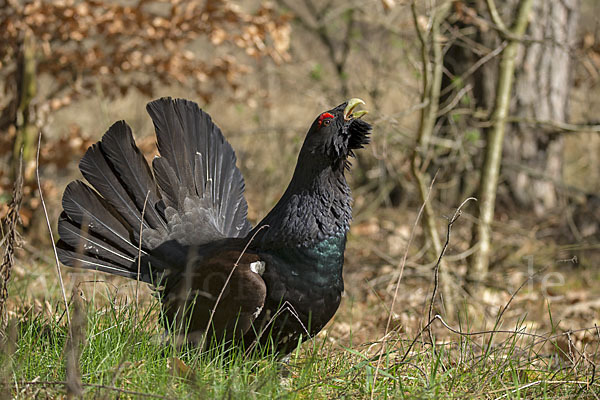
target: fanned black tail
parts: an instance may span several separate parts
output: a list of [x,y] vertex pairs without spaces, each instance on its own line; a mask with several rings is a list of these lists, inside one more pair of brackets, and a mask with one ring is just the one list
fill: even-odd
[[[224,237],[244,237],[251,228],[246,218],[247,205],[243,196],[244,186],[242,175],[235,165],[236,159],[233,150],[209,116],[193,102],[164,98],[149,103],[148,110],[156,128],[157,140],[161,157],[154,158],[153,167],[154,175],[135,143],[129,127],[123,120],[112,125],[100,141],[89,148],[79,164],[80,170],[91,187],[81,181],[70,182],[63,195],[63,210],[58,223],[60,239],[57,246],[60,260],[68,266],[92,269],[133,278],[137,276],[139,254],[143,260],[140,264],[140,279],[150,283],[155,281],[157,274],[182,267],[175,260],[185,255],[185,246],[201,245]],[[166,249],[176,254],[164,254]]]
[[[158,184],[164,196],[165,205],[181,211],[186,209],[185,199],[196,201],[202,200],[201,208],[211,212],[214,226],[224,237],[243,237],[249,232],[251,227],[247,219],[247,204],[244,197],[244,183],[242,175],[236,165],[235,153],[209,115],[200,109],[196,103],[180,99],[162,98],[147,104],[147,110],[153,121],[156,131],[158,148],[161,156],[153,160],[153,169]],[[197,235],[202,236],[202,231],[195,231]]]

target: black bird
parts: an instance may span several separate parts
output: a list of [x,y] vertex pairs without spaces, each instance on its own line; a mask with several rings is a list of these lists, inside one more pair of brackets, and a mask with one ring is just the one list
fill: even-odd
[[147,104],[147,109],[154,123],[160,157],[155,157],[150,168],[135,143],[129,126],[122,120],[111,126],[100,141],[90,147],[78,165],[89,185],[80,180],[73,181],[66,188],[62,199],[63,211],[58,222],[59,240],[57,245],[60,261],[69,266],[96,270],[140,280],[153,285],[161,300],[168,327],[186,329],[188,341],[199,343],[206,331],[213,338],[231,340],[248,345],[271,342],[282,354],[291,350],[298,342],[318,333],[333,316],[339,305],[343,288],[342,271],[346,238],[351,219],[351,193],[343,172],[349,167],[348,157],[368,143],[371,125],[360,119],[367,111],[353,111],[363,100],[352,99],[318,116],[310,127],[299,155],[293,178],[281,199],[254,229],[247,219],[247,205],[244,195],[244,182],[233,150],[209,115],[192,102],[179,99],[163,98]]

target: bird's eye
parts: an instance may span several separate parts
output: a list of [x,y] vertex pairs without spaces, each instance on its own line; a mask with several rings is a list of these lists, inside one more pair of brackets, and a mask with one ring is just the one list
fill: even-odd
[[321,127],[324,125],[324,126],[328,126],[333,118],[335,116],[327,112],[326,112],[322,114],[321,114],[318,120],[318,126]]

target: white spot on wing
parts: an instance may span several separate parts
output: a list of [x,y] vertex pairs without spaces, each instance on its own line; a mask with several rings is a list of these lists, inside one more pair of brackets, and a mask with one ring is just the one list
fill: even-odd
[[250,264],[250,270],[255,273],[260,274],[258,275],[262,276],[265,270],[265,264],[267,264],[263,261],[257,261]]
[[258,306],[255,312],[256,313],[253,313],[254,318],[257,318],[260,314],[263,308],[261,305],[259,308]]

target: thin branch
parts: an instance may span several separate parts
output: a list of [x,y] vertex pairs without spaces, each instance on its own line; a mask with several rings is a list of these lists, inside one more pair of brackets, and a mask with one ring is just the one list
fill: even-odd
[[454,88],[455,88],[458,82],[463,82],[485,64],[492,59],[499,55],[506,47],[508,43],[507,41],[503,41],[499,46],[482,57],[465,71],[458,79],[456,79],[443,89],[440,94],[442,96],[446,94]]
[[136,289],[135,293],[136,301],[136,318],[135,325],[137,328],[137,315],[139,307],[139,289],[141,269],[142,240],[144,220],[145,213],[148,199],[150,192],[148,189],[143,206],[140,222],[139,232],[138,255],[137,269],[136,282]]
[[503,162],[502,167],[514,170],[520,171],[533,178],[538,180],[551,182],[555,187],[557,189],[571,197],[581,196],[582,195],[586,196],[596,194],[591,191],[587,191],[572,185],[568,184],[561,180],[553,177],[541,171],[520,163],[508,162]]
[[[522,123],[536,125],[551,128],[559,131],[577,133],[585,132],[600,133],[600,125],[597,124],[593,125],[588,125],[574,124],[553,120],[538,120],[533,118],[515,117],[511,116],[507,116],[506,121],[513,123]],[[562,132],[560,132],[553,132],[558,134]]]
[[[424,35],[419,26],[415,1],[411,5],[413,23],[417,32],[421,46],[423,85],[421,100],[424,104],[428,100],[428,105],[421,110],[417,139],[417,144],[413,150],[411,158],[411,169],[416,181],[421,201],[425,203],[423,224],[426,236],[432,244],[431,257],[436,259],[443,248],[438,234],[434,211],[429,203],[424,201],[427,193],[427,182],[430,178],[425,170],[427,155],[438,115],[440,94],[443,72],[443,59],[442,44],[440,38],[440,25],[449,12],[451,2],[445,2],[434,11],[430,30]],[[449,276],[444,278],[442,287],[445,302],[449,314],[453,314],[452,294],[453,290]],[[447,270],[442,259],[442,269],[446,275]],[[433,56],[433,60],[430,59],[430,50]]]
[[[491,225],[494,215],[495,204],[503,147],[503,141],[510,104],[516,59],[519,42],[510,38],[509,43],[503,52],[498,71],[498,79],[495,102],[495,108],[492,115],[493,125],[488,131],[485,155],[479,186],[479,206],[478,215],[480,222],[473,231],[471,244],[479,243],[479,251],[475,253],[470,262],[467,279],[473,282],[481,282],[487,274],[491,249]],[[516,19],[511,31],[518,38],[524,34],[528,24],[528,19],[532,6],[533,0],[521,0],[519,5]]]
[[59,284],[61,290],[65,308],[65,312],[67,317],[67,321],[69,326],[69,332],[71,332],[71,321],[70,316],[68,310],[68,303],[63,280],[61,270],[54,238],[46,206],[40,181],[39,170],[39,159],[41,144],[42,133],[40,130],[38,137],[38,142],[36,160],[36,177],[38,189],[43,210],[49,233],[54,254],[55,258],[57,274],[58,274]]
[[460,100],[469,92],[473,89],[473,85],[469,83],[459,90],[459,91],[442,109],[437,112],[437,117],[440,117],[453,110]]
[[[563,122],[555,120],[542,120],[533,118],[517,116],[507,115],[505,119],[506,122],[515,123],[520,123],[543,127],[552,128],[555,132],[545,132],[548,134],[581,133],[600,133],[600,124],[576,124]],[[483,112],[479,110],[463,109],[456,109],[453,113],[463,115],[469,115],[476,119],[481,120],[481,122],[475,124],[475,127],[480,128],[488,128],[493,126],[496,122],[496,121],[493,117],[490,119],[486,112]]]
[[[453,225],[458,218],[462,215],[462,207],[467,203],[472,200],[477,201],[477,199],[473,197],[469,197],[462,202],[456,210],[452,217],[448,222],[447,229],[446,240],[440,253],[437,261],[434,268],[434,286],[429,307],[428,315],[428,319],[431,320],[432,319],[433,307],[435,300],[436,292],[438,287],[439,281],[439,270],[441,261],[444,255],[449,244],[451,234],[451,230]],[[433,344],[433,338],[432,334],[431,329],[428,330],[430,340]]]
[[494,0],[486,0],[486,3],[488,7],[492,20],[503,34],[507,36],[509,36],[512,34],[508,30],[506,26],[500,16],[496,7]]
[[[441,316],[437,315],[432,318],[430,317],[426,326],[422,328],[410,344],[401,361],[403,363],[410,351],[418,339],[423,333],[425,330],[429,330],[432,323],[438,318],[446,328],[452,332],[465,336],[474,336],[483,334],[504,333],[520,333],[531,336],[544,338],[544,336],[533,334],[529,334],[522,331],[503,331],[495,329],[491,330],[474,332],[468,332],[466,333],[455,329],[451,327],[445,322]],[[512,295],[507,303],[498,315],[497,320],[499,320],[508,308],[516,296],[525,285],[528,282],[536,275],[542,273],[542,271],[538,271],[532,276],[523,281],[522,283]],[[475,198],[468,198],[457,208],[457,212],[467,202]],[[458,217],[455,212],[456,219]],[[433,341],[431,341],[432,345]]]

